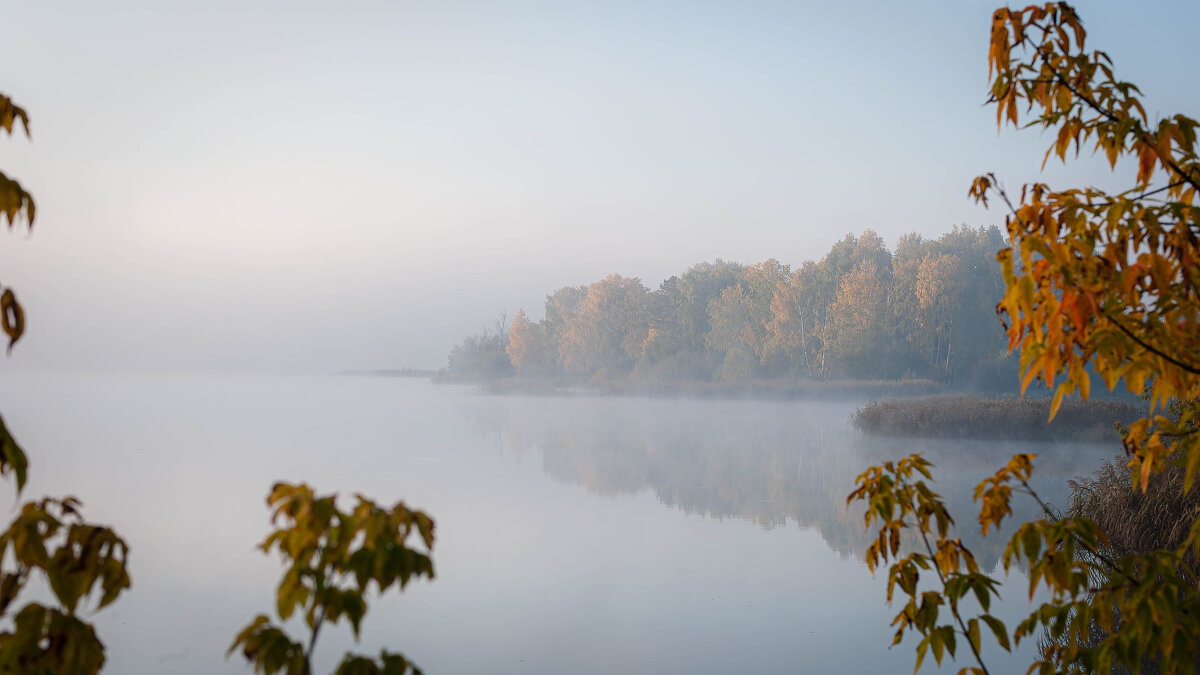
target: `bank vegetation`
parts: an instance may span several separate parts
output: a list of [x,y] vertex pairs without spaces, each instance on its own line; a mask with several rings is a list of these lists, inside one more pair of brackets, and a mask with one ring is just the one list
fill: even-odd
[[988,398],[959,394],[947,394],[872,402],[857,410],[851,417],[851,426],[867,434],[879,436],[973,439],[1115,441],[1119,439],[1118,424],[1131,422],[1145,415],[1145,406],[1118,400],[1065,400],[1053,420],[1048,422],[1052,398],[1014,397]]

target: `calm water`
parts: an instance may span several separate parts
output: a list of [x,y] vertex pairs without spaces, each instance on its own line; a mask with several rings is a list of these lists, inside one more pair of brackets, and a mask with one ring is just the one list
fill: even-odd
[[[360,492],[387,503],[400,498],[431,513],[437,521],[436,579],[373,603],[357,651],[376,654],[383,645],[403,652],[429,673],[620,672],[911,672],[915,641],[887,650],[891,634],[882,577],[873,579],[859,557],[869,541],[860,518],[842,507],[855,475],[870,463],[920,450],[935,460],[940,488],[963,523],[971,523],[970,490],[1016,450],[1039,452],[1038,488],[1051,501],[1062,502],[1066,480],[1116,453],[1118,446],[889,441],[862,438],[847,427],[852,403],[675,401],[626,398],[493,397],[408,379],[5,374],[0,409],[32,459],[28,496],[74,494],[83,499],[88,519],[114,525],[132,545],[133,590],[95,618],[113,673],[249,673],[243,661],[223,657],[236,631],[259,612],[271,612],[281,563],[254,550],[269,526],[264,497],[275,480],[307,481],[322,491]],[[326,672],[352,643],[348,630],[323,630],[317,662]],[[1027,606],[1025,580],[1014,574],[1000,616],[1011,617]],[[966,526],[963,536],[991,567],[998,559],[999,538],[981,545]],[[992,672],[1024,670],[990,649]]]

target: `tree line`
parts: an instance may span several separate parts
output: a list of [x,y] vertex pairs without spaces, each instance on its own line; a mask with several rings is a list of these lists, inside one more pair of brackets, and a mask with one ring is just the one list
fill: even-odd
[[929,379],[952,385],[984,389],[1012,389],[1016,383],[1016,366],[1006,356],[1004,329],[995,314],[996,301],[1004,294],[1004,280],[994,254],[1006,245],[998,228],[958,226],[934,240],[913,233],[901,237],[893,253],[873,230],[841,239],[818,261],[807,260],[795,269],[774,259],[751,265],[719,260],[697,264],[650,290],[638,279],[612,274],[590,285],[559,288],[545,299],[544,318],[533,322],[522,308],[509,323],[504,316],[489,328],[461,340],[450,352],[447,374],[450,379],[483,380],[515,376],[525,378],[572,378],[596,381],[628,379],[671,381],[747,381],[777,378],[824,380]]

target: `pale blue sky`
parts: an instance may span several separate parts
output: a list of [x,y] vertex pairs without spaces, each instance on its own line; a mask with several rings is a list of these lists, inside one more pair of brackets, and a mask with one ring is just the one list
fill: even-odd
[[[720,257],[751,263],[770,257],[792,264],[820,256],[847,232],[874,228],[891,244],[908,230],[935,237],[955,224],[1000,224],[1003,214],[982,212],[965,197],[972,176],[993,169],[1013,185],[1036,177],[1044,141],[1034,132],[996,134],[993,111],[984,107],[990,2],[830,3],[762,2],[244,3],[208,2],[9,2],[0,49],[0,89],[30,110],[35,139],[0,139],[0,169],[22,180],[38,199],[39,219],[32,238],[9,233],[0,244],[0,283],[14,285],[28,309],[30,331],[6,367],[171,370],[323,371],[357,367],[440,366],[451,343],[508,310],[540,315],[543,296],[560,286],[589,282],[612,272],[641,277],[648,287],[696,262]],[[1092,45],[1110,52],[1120,76],[1142,86],[1151,112],[1200,114],[1193,39],[1200,3],[1080,2]],[[1104,182],[1103,171],[1075,166],[1048,170],[1045,179],[1062,183]]]

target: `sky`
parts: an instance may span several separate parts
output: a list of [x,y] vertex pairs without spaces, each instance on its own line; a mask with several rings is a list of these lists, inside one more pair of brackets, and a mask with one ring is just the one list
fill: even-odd
[[[820,257],[844,235],[872,228],[891,245],[908,231],[934,238],[957,224],[1002,225],[1003,212],[982,210],[966,197],[972,177],[993,170],[1010,186],[1041,178],[1056,185],[1121,184],[1093,161],[1038,171],[1047,140],[1034,130],[997,132],[994,111],[985,106],[991,2],[434,2],[42,2],[7,0],[0,51],[0,90],[29,111],[33,138],[0,138],[0,171],[19,180],[38,200],[36,227],[0,234],[0,284],[14,287],[26,309],[28,333],[0,368],[101,371],[318,373],[361,368],[442,367],[452,343],[522,308],[537,319],[546,295],[562,286],[590,283],[610,273],[639,277],[650,288],[697,262],[719,258],[750,263],[772,258],[794,265]],[[1200,5],[1193,2],[1079,2],[1092,47],[1108,51],[1120,76],[1141,86],[1150,114],[1200,114],[1193,41]]]

